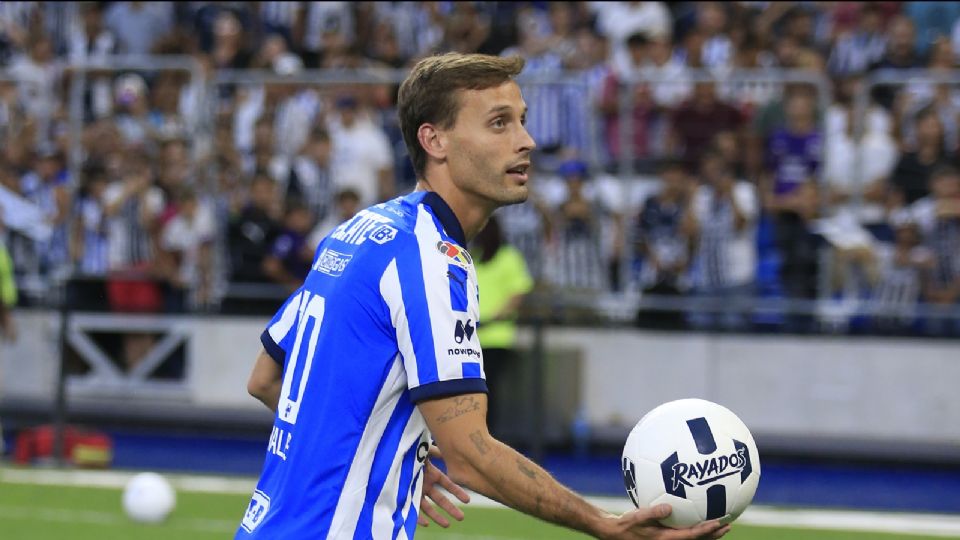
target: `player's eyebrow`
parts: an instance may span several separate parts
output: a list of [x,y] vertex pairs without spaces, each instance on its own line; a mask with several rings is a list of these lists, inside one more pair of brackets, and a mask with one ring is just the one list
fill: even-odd
[[[508,105],[499,105],[501,106],[496,106],[492,108],[488,111],[488,115],[493,114],[497,114],[506,112],[510,112],[512,110],[512,106]],[[526,114],[528,109],[525,105],[520,114],[522,116]]]

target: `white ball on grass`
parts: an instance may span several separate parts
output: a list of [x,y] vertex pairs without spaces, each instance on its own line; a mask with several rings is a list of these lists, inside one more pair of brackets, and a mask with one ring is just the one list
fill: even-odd
[[135,521],[145,523],[158,523],[164,521],[176,506],[176,494],[171,484],[162,476],[156,473],[146,472],[137,474],[128,481],[123,492],[123,507],[128,517]]

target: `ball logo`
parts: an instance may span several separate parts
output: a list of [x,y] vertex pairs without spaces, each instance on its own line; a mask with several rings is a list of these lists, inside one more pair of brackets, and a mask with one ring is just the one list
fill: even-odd
[[[745,444],[735,439],[731,439],[734,446],[734,453],[714,456],[718,449],[714,436],[705,417],[691,419],[686,422],[699,454],[708,457],[690,462],[680,462],[678,451],[672,454],[660,464],[663,482],[666,493],[683,498],[687,498],[686,488],[706,486],[727,477],[739,474],[741,483],[745,481],[752,472],[749,450]],[[726,513],[726,491],[723,484],[707,486],[707,519],[715,519],[721,517]]]
[[624,483],[629,496],[634,505],[639,508],[640,504],[637,492],[636,477],[636,470],[634,462],[626,457],[622,457],[622,468]]
[[741,473],[747,464],[746,449],[743,448],[728,456],[724,455],[690,463],[677,462],[672,464],[672,490],[676,490],[682,485],[693,488],[695,482],[699,486],[705,485],[735,474]]

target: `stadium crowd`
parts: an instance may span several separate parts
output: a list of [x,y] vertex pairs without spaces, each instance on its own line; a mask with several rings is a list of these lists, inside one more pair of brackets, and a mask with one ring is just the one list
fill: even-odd
[[[396,85],[212,84],[223,70],[254,69],[287,78],[315,69],[362,71],[410,66],[425,55],[446,51],[523,55],[528,76],[572,75],[564,84],[523,83],[530,132],[538,142],[534,195],[528,203],[499,211],[504,233],[542,286],[594,291],[635,291],[732,299],[762,295],[811,300],[821,293],[841,300],[868,299],[887,307],[874,322],[892,330],[918,328],[912,309],[921,301],[948,309],[960,303],[960,172],[955,168],[960,137],[960,96],[955,85],[916,81],[875,88],[866,118],[854,116],[854,98],[867,75],[878,69],[921,69],[950,74],[960,57],[960,3],[916,2],[5,2],[0,5],[0,210],[4,211],[3,244],[9,252],[22,303],[43,302],[51,284],[73,275],[105,280],[111,307],[129,311],[212,309],[256,282],[292,290],[308,271],[316,241],[359,209],[410,189],[414,182],[394,109]],[[186,71],[143,68],[87,70],[82,95],[71,92],[81,61],[109,63],[114,55],[185,55],[197,60],[203,80],[193,80]],[[830,81],[831,100],[823,100],[813,84],[760,80],[750,84],[724,82],[724,75],[738,69],[798,70]],[[700,312],[682,322],[709,328],[743,328],[743,315]],[[80,114],[79,150],[72,145],[71,115]],[[960,329],[925,321],[924,329],[957,334]],[[717,81],[703,81],[697,73],[713,73]]]

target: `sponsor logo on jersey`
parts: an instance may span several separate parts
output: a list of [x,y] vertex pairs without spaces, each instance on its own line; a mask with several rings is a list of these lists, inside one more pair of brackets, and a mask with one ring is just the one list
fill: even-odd
[[262,522],[270,507],[270,498],[262,491],[256,489],[244,515],[241,525],[244,530],[251,534]]
[[397,234],[397,229],[387,224],[392,222],[391,218],[366,210],[361,210],[356,216],[336,228],[331,237],[336,240],[355,245],[359,245],[369,239],[379,244],[384,244],[395,238]]
[[381,225],[370,234],[370,240],[382,245],[394,239],[397,234],[397,229],[388,225]]
[[478,359],[482,359],[481,350],[467,347],[469,348],[451,348],[447,350],[448,355],[455,356],[463,356],[474,357],[474,356]]
[[441,240],[437,244],[438,251],[451,259],[452,263],[463,268],[469,267],[472,263],[472,258],[466,250],[459,246],[448,241]]
[[340,276],[352,258],[352,255],[338,252],[328,248],[324,248],[317,258],[317,260],[313,267],[314,270],[334,277]]
[[467,319],[466,323],[457,319],[454,337],[457,344],[462,344],[465,338],[468,342],[471,340],[475,330],[471,319]]

